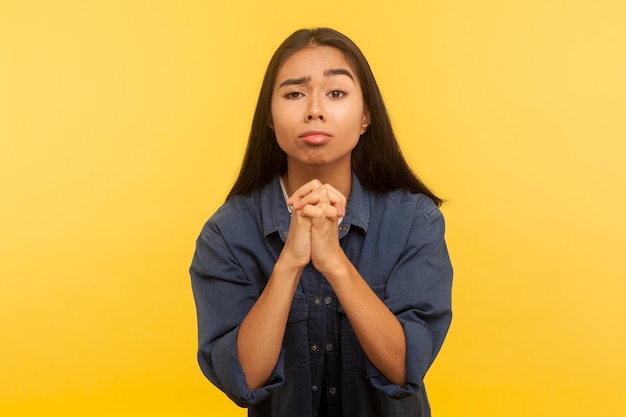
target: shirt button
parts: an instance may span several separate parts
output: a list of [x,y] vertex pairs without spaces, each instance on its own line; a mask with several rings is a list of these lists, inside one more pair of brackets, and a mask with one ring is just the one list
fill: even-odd
[[331,344],[327,344],[325,347],[326,351],[330,351],[329,352],[333,350],[333,345]]
[[312,391],[316,391],[318,390],[318,386],[316,385],[314,385],[311,387]]
[[315,299],[314,297],[313,304],[317,306],[318,305],[320,304],[320,299],[316,297]]
[[343,225],[339,225],[339,232],[342,233],[346,231],[346,226],[342,224]]
[[326,296],[328,297],[325,297],[325,304],[327,305],[331,304],[332,300],[330,296]]
[[337,391],[335,387],[330,387],[329,389],[329,393],[333,395],[336,394]]
[[311,345],[310,349],[312,350],[310,351],[316,352],[318,350],[318,346],[316,344],[312,344],[314,345]]

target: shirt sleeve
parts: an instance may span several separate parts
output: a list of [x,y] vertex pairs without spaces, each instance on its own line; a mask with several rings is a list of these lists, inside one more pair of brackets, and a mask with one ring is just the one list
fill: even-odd
[[260,401],[267,397],[273,389],[284,383],[284,360],[282,352],[272,374],[264,386],[256,390],[249,390],[245,378],[237,353],[237,336],[241,323],[257,299],[259,294],[256,285],[248,280],[217,229],[206,224],[196,243],[196,249],[190,269],[191,282],[197,311],[199,347],[198,351],[198,361],[201,369],[208,379],[240,407],[247,407]]
[[444,237],[445,227],[443,215],[433,203],[424,210],[416,211],[406,245],[387,283],[384,294],[384,302],[402,324],[406,340],[406,385],[402,387],[391,383],[368,361],[367,365],[371,384],[393,398],[403,398],[417,393],[421,388],[425,374],[433,362],[442,345],[450,325],[452,316],[451,307],[452,268]]

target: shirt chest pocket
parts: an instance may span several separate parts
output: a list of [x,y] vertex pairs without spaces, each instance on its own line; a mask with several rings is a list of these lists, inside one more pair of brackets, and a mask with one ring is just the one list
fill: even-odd
[[307,325],[308,309],[305,294],[296,294],[294,298],[290,309],[283,342],[284,366],[285,375],[304,375],[308,361],[308,353],[307,348],[308,344]]
[[[367,364],[368,360],[361,346],[342,306],[340,305],[338,309],[340,318],[340,329],[342,361],[342,365],[343,369],[364,375],[368,374]],[[373,288],[372,289],[381,301],[384,296],[384,292],[385,286]],[[374,369],[372,366],[370,369]]]

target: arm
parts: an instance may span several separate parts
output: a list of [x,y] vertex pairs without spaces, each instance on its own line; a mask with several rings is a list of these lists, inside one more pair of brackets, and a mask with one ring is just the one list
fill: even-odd
[[[197,312],[198,330],[198,362],[202,371],[209,380],[240,407],[246,407],[266,398],[272,388],[280,386],[284,381],[284,376],[278,366],[267,386],[257,391],[250,391],[237,354],[237,339],[241,323],[259,296],[258,286],[248,278],[242,265],[227,245],[218,227],[213,224],[207,224],[197,240],[196,249],[190,269],[192,288]],[[271,266],[267,264],[268,273],[271,273]]]
[[[409,395],[420,387],[428,369],[432,364],[442,345],[449,327],[452,315],[451,304],[452,269],[444,238],[445,226],[443,217],[439,209],[425,197],[416,201],[415,212],[407,220],[406,234],[399,238],[403,243],[388,277],[384,291],[383,299],[386,306],[402,325],[406,341],[406,386],[399,390],[381,377],[372,377],[372,384],[392,396],[399,397]],[[398,235],[384,236],[382,243],[382,248],[398,240]],[[380,230],[385,230],[386,225],[382,225]]]
[[[346,257],[339,245],[334,211],[327,204],[316,202],[314,206],[306,206],[302,208],[312,219],[312,261],[316,268],[326,276],[335,291],[367,358],[376,369],[372,369],[372,375],[377,373],[382,376],[372,378],[372,383],[387,394],[398,398],[414,393],[441,347],[451,319],[450,298],[451,294],[452,270],[444,239],[444,221],[440,211],[431,201],[425,197],[416,199],[413,212],[406,212],[407,217],[403,216],[407,221],[402,230],[407,233],[401,236],[381,235],[380,248],[393,247],[399,240],[405,243],[398,249],[397,258],[387,280],[382,302]],[[391,225],[376,225],[386,230],[392,230]]]
[[241,324],[237,341],[237,350],[239,358],[246,380],[249,389],[254,390],[263,386],[270,376],[277,362],[281,349],[291,304],[301,272],[303,268],[288,263],[279,258],[266,287]]
[[401,386],[405,386],[406,376],[406,342],[402,325],[389,309],[372,290],[344,254],[339,267],[328,269],[324,274],[333,288],[367,357],[372,363],[391,383]]
[[266,383],[277,363],[281,349],[293,297],[304,266],[310,261],[310,235],[311,221],[298,213],[294,213],[291,220],[290,229],[285,245],[282,251],[264,290],[241,324],[237,341],[237,350],[239,358],[249,389],[258,389]]
[[[283,384],[284,374],[281,344],[293,297],[303,264],[308,263],[310,254],[310,239],[307,234],[307,220],[297,223],[305,233],[304,239],[296,239],[301,234],[295,232],[297,222],[292,218],[291,229],[295,231],[290,234],[277,263],[272,263],[271,256],[263,255],[257,261],[254,254],[248,251],[237,253],[237,247],[250,248],[263,246],[265,237],[253,235],[237,239],[239,222],[227,221],[219,223],[226,215],[217,220],[210,220],[205,226],[197,241],[196,249],[190,269],[192,287],[197,311],[199,344],[198,359],[200,367],[209,380],[242,408],[257,403],[267,397],[271,390]],[[270,276],[260,295],[258,281],[263,275]],[[304,257],[298,257],[299,250],[304,253]],[[250,276],[259,276],[256,280]]]
[[[335,254],[336,264],[320,265],[336,293],[368,360],[371,374],[372,384],[391,396],[399,398],[414,393],[419,386],[441,347],[451,321],[451,297],[452,269],[444,239],[444,219],[439,210],[431,203],[424,206],[419,203],[420,207],[408,224],[406,237],[387,236],[383,239],[406,242],[387,280],[382,302],[342,253]],[[381,247],[392,246],[391,242],[382,241]],[[326,262],[332,262],[333,256],[326,256]]]

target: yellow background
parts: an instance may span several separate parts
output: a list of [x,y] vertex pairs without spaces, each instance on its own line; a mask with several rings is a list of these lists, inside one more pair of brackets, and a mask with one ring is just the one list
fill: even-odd
[[453,328],[427,380],[435,416],[624,416],[626,377],[626,220],[626,4],[621,0],[348,1],[322,0],[310,3],[287,1],[1,1],[0,13],[0,416],[243,416],[246,412],[234,406],[201,375],[195,360],[196,337],[195,314],[187,270],[201,225],[222,201],[238,170],[265,66],[280,41],[299,27],[333,26],[359,43],[374,69],[405,153],[421,176],[449,201],[444,207],[448,228],[447,237],[455,268]]

